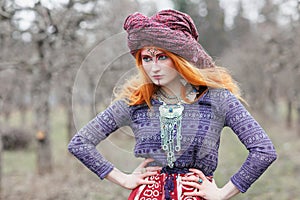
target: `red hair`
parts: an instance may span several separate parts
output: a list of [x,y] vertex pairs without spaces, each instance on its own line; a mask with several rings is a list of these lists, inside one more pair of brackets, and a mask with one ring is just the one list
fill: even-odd
[[[207,68],[199,69],[195,67],[183,58],[168,51],[156,48],[166,53],[169,58],[173,61],[175,68],[178,72],[186,81],[195,86],[204,86],[212,88],[223,88],[227,89],[233,93],[236,97],[244,101],[241,97],[240,91],[239,87],[230,74],[224,67],[218,67],[218,66]],[[152,82],[144,70],[143,65],[142,67],[141,49],[137,51],[135,56],[136,60],[136,65],[138,69],[139,73],[127,81],[120,91],[115,92],[117,99],[125,98],[128,102],[129,105],[137,105],[145,103],[151,108],[151,99],[159,86],[152,83]]]

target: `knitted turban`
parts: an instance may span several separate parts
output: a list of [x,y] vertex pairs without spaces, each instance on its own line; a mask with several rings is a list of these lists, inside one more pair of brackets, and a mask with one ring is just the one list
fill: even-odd
[[148,17],[140,13],[135,13],[128,16],[124,23],[124,28],[128,34],[128,46],[133,56],[140,49],[144,47],[155,46],[166,50],[176,54],[184,58],[199,68],[205,68],[214,66],[212,58],[207,54],[203,48],[198,42],[198,33],[192,18],[187,14],[174,10],[169,9],[167,10],[163,10],[152,16]]

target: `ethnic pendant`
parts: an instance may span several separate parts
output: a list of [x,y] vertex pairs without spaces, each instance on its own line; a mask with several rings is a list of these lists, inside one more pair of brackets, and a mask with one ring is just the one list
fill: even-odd
[[167,165],[172,168],[174,166],[174,162],[176,161],[175,155],[175,151],[178,152],[181,150],[181,142],[182,138],[181,131],[181,125],[182,115],[184,108],[185,107],[180,104],[181,103],[177,104],[168,105],[164,103],[164,104],[159,107],[160,114],[161,136],[161,145],[163,150],[166,151],[167,155]]

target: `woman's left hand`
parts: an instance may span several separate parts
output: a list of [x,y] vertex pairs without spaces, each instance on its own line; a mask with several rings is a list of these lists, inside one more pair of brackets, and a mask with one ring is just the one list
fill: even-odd
[[194,169],[190,169],[191,172],[193,172],[193,174],[189,176],[182,177],[182,184],[188,186],[192,187],[196,189],[192,192],[186,192],[185,195],[188,196],[199,196],[207,200],[221,200],[221,191],[216,184],[214,180],[212,182],[206,178],[206,177],[200,170]]

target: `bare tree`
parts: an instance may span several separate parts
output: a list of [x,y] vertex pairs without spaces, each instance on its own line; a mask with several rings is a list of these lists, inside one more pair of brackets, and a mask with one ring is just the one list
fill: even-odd
[[[10,22],[12,14],[11,13],[6,11],[5,7],[4,2],[1,2],[0,7],[0,27],[1,25],[0,32],[0,44],[3,50],[1,51],[0,56],[0,75],[2,78],[5,71],[10,67],[12,63],[6,62],[4,62],[4,56],[5,58],[8,54],[8,50],[7,50],[9,45],[8,42],[11,32],[11,24]],[[3,149],[2,138],[3,129],[4,125],[0,124],[1,129],[0,132],[0,199],[2,199],[2,174],[3,164],[2,153]],[[0,113],[3,113],[3,107],[4,109],[3,102],[7,95],[7,90],[1,83],[0,92]]]
[[[238,80],[241,80],[242,87],[246,92],[246,97],[250,102],[251,105],[262,113],[266,114],[271,118],[282,121],[282,110],[283,104],[286,111],[285,123],[287,127],[291,127],[294,121],[292,113],[295,109],[300,110],[298,105],[299,99],[299,56],[297,56],[299,51],[299,40],[297,36],[299,33],[299,20],[293,18],[291,13],[284,16],[280,11],[280,5],[268,0],[264,5],[260,11],[262,21],[258,22],[251,22],[248,32],[244,32],[246,23],[238,23],[246,20],[235,20],[234,29],[231,31],[238,33],[231,34],[233,43],[230,49],[224,53],[224,59],[232,68]],[[278,21],[283,18],[287,19],[289,23],[282,24]],[[235,18],[241,18],[240,13]],[[241,35],[241,37],[236,37],[236,35]]]

